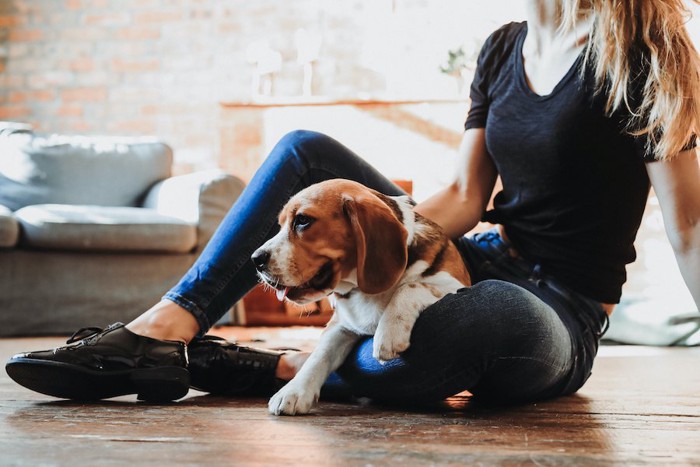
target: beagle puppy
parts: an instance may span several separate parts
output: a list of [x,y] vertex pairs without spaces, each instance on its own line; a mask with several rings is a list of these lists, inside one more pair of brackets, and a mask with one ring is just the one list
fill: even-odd
[[320,390],[327,377],[342,364],[360,336],[374,335],[373,357],[382,362],[396,358],[409,347],[411,332],[420,312],[446,295],[472,284],[461,256],[451,240],[446,237],[439,226],[413,211],[414,204],[408,196],[389,197],[353,181],[334,179],[310,186],[292,197],[282,210],[278,219],[282,230],[253,253],[252,260],[262,281],[275,290],[279,301],[286,300],[303,305],[328,296],[334,305],[334,313],[317,346],[296,376],[270,399],[268,409],[274,415],[308,413],[318,398]]

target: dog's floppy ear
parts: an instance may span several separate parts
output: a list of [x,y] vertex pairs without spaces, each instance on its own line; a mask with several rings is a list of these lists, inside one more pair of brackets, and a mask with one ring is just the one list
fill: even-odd
[[343,210],[349,219],[355,239],[357,255],[357,269],[358,285],[361,291],[370,294],[376,294],[387,290],[397,283],[403,274],[406,266],[408,257],[406,241],[408,235],[407,231],[388,206],[375,196],[363,196],[355,198],[346,195],[343,199]]

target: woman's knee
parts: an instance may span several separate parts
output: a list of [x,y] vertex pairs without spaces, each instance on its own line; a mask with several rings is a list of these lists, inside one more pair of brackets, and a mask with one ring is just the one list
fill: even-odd
[[325,142],[332,139],[330,137],[322,133],[314,131],[301,129],[293,130],[287,133],[279,140],[278,145],[291,149],[302,148],[302,149],[308,146],[314,146]]
[[341,145],[329,136],[319,132],[299,129],[291,131],[284,135],[278,142],[273,150],[270,154],[269,158],[280,162],[284,162],[291,159],[306,166],[316,166],[322,159],[326,161],[337,153],[342,151],[336,151],[333,149]]

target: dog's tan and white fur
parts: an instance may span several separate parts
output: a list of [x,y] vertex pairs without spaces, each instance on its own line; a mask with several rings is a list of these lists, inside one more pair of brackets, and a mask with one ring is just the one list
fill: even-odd
[[278,298],[304,304],[329,296],[334,304],[334,314],[323,333],[317,346],[294,378],[269,400],[269,411],[274,414],[302,414],[308,412],[318,398],[321,387],[329,375],[340,366],[360,336],[374,335],[373,356],[381,362],[396,358],[409,347],[411,332],[420,312],[444,296],[470,284],[468,272],[457,249],[437,225],[413,211],[413,204],[408,196],[389,197],[349,180],[335,179],[313,185],[295,195],[285,206],[278,217],[281,231],[252,254],[260,278],[276,290]]

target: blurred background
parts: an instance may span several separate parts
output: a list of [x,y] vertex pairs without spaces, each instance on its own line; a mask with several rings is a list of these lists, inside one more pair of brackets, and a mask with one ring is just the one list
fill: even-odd
[[[326,132],[359,153],[391,178],[411,180],[418,201],[450,181],[454,155],[468,107],[467,93],[477,52],[487,35],[504,23],[524,19],[523,0],[255,0],[0,0],[0,120],[30,123],[36,132],[98,135],[155,136],[174,148],[176,174],[218,167],[247,180],[275,142],[290,129],[303,128]],[[663,235],[663,226],[656,201],[652,195],[638,244],[643,260],[631,267],[645,271],[643,278],[630,285],[638,293],[662,293],[689,306],[689,299]],[[694,17],[686,23],[696,43],[700,43],[700,6],[687,0]]]
[[[432,191],[440,179],[420,180],[421,161],[448,163],[451,144],[412,137],[391,120],[403,120],[400,116],[374,115],[344,106],[329,112],[297,107],[290,112],[286,104],[322,99],[332,102],[348,100],[434,101],[434,106],[400,106],[452,134],[447,143],[458,140],[468,103],[464,100],[475,55],[485,37],[503,23],[523,18],[522,1],[368,0],[335,2],[327,0],[119,0],[1,0],[0,5],[0,120],[26,121],[42,132],[124,135],[157,135],[174,148],[178,171],[188,171],[217,166],[234,166],[226,160],[237,155],[221,153],[221,103],[242,104],[266,102],[265,116],[233,115],[229,126],[253,125],[263,151],[289,129],[304,127],[328,132],[386,170],[391,170],[392,160],[409,151],[421,157],[389,176],[415,179],[417,194]],[[386,105],[385,114],[399,106]],[[241,175],[248,177],[252,168],[247,167]]]
[[[358,0],[338,2],[327,0],[42,0],[1,0],[0,5],[0,120],[25,121],[44,132],[125,135],[157,135],[174,148],[177,170],[188,171],[215,166],[237,167],[226,160],[237,155],[221,153],[231,147],[221,147],[222,102],[237,105],[263,101],[269,104],[263,118],[253,123],[263,152],[288,129],[304,127],[326,131],[351,147],[394,177],[415,179],[416,196],[423,197],[445,181],[429,168],[449,164],[454,142],[458,140],[468,105],[465,99],[475,56],[487,35],[504,23],[525,18],[522,0],[477,1],[439,0]],[[341,107],[330,113],[299,108],[289,112],[289,103],[309,102],[304,98],[338,100],[420,101],[429,105],[388,105],[369,114]],[[243,112],[238,122],[234,114],[227,124],[250,124],[250,114]],[[694,37],[700,37],[700,21],[696,18],[687,23]],[[392,162],[397,156],[410,158],[400,169]],[[414,131],[433,132],[433,137],[410,137]],[[255,167],[243,167],[241,175],[247,178]],[[433,129],[421,127],[420,119],[433,123]],[[688,2],[696,17],[699,6]],[[411,114],[418,114],[419,121],[409,121]],[[415,161],[406,154],[420,154]]]

